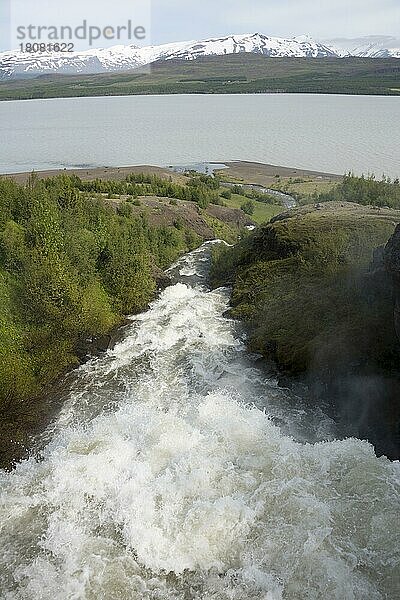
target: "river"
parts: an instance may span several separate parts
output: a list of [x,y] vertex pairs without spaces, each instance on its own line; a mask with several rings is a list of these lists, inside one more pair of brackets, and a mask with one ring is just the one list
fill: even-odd
[[229,289],[210,290],[206,285],[211,242],[176,262],[169,272],[175,282],[142,314],[132,317],[121,341],[100,358],[92,359],[68,377],[60,415],[37,442],[36,451],[12,472],[0,471],[1,494],[0,585],[2,599],[63,600],[165,600],[276,600],[280,599],[351,600],[395,599],[399,597],[400,499],[400,465],[375,456],[371,445],[358,439],[337,440],[336,425],[319,410],[278,385],[273,373],[245,349],[242,326],[222,316],[229,304]]

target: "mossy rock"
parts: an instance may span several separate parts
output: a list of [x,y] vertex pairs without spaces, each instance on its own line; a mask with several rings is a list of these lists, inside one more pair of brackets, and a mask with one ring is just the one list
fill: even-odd
[[221,250],[215,255],[212,272],[216,282],[221,283],[224,277],[233,283],[232,302],[232,315],[247,322],[251,330],[250,343],[251,348],[267,356],[273,355],[281,366],[291,373],[299,373],[318,365],[318,369],[329,370],[333,358],[344,363],[368,360],[388,365],[396,351],[396,342],[391,321],[392,310],[390,284],[377,295],[367,274],[375,248],[387,242],[400,218],[400,211],[380,209],[348,203],[331,202],[323,205],[302,207],[274,218],[270,223],[259,228],[234,248]]

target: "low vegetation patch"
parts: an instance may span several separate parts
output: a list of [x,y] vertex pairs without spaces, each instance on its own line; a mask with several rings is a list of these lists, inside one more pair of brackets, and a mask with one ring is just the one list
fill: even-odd
[[357,177],[350,173],[345,175],[342,182],[325,191],[312,193],[311,195],[299,194],[301,203],[341,201],[350,202],[382,208],[386,207],[391,208],[400,209],[400,183],[399,179],[392,180],[384,176],[380,181],[373,175],[366,177]]

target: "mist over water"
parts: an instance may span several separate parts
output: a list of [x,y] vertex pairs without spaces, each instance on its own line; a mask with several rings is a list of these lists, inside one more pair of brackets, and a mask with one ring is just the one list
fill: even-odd
[[288,390],[279,388],[274,377],[245,349],[241,325],[222,317],[229,304],[229,289],[208,290],[206,282],[211,242],[180,260],[169,272],[176,284],[165,290],[146,313],[133,317],[122,341],[110,352],[85,364],[69,378],[62,409],[57,419],[39,441],[37,453],[9,473],[0,470],[0,587],[2,599],[169,600],[213,599],[240,600],[316,599],[359,600],[396,599],[400,594],[400,465],[377,457],[369,443],[354,439],[338,441],[335,423]]

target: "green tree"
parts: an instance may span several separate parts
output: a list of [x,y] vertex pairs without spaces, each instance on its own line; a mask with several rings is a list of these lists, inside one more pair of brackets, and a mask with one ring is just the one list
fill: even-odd
[[220,194],[221,197],[227,200],[230,200],[232,196],[232,191],[229,189],[224,189]]
[[246,214],[251,215],[254,213],[255,207],[255,203],[251,200],[249,199],[241,204],[241,210]]

